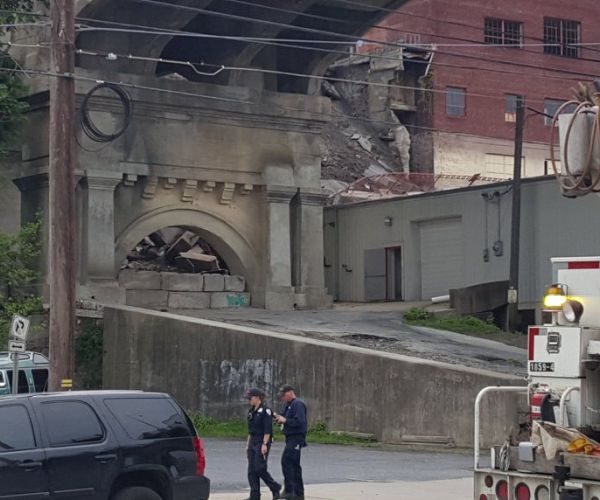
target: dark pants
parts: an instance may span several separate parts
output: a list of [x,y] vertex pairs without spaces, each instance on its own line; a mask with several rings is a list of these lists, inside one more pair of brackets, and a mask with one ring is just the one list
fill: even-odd
[[[281,485],[276,482],[267,470],[268,454],[264,455],[261,454],[262,439],[258,442],[251,442],[248,451],[247,449],[248,467],[248,480],[250,487],[250,499],[255,500],[260,499],[260,479],[262,479],[272,492],[279,492]],[[270,452],[270,444],[268,447]]]
[[297,496],[304,496],[304,487],[302,475],[301,460],[301,449],[307,445],[303,436],[290,436],[286,438],[286,444],[283,452],[281,461],[284,478],[284,487],[285,493],[290,493]]

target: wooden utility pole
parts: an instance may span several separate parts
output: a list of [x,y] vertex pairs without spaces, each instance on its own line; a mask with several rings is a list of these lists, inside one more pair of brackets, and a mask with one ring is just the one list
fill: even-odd
[[77,261],[76,256],[74,157],[72,145],[75,104],[74,71],[74,48],[75,36],[73,0],[52,0],[51,5],[52,32],[51,37],[51,72],[57,75],[50,78],[50,119],[49,164],[49,273],[50,299],[49,324],[50,390],[60,390],[62,379],[72,379],[74,363],[75,293]]
[[525,108],[522,98],[517,98],[514,155],[514,166],[512,188],[512,207],[511,230],[510,264],[509,285],[513,290],[516,301],[508,304],[508,323],[509,331],[515,331],[515,328],[518,324],[518,298],[519,276],[520,236],[521,206],[521,181],[522,159],[524,124],[524,114]]

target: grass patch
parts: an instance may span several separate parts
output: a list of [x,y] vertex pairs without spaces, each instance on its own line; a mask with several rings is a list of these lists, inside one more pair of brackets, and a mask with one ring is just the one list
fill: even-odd
[[492,323],[485,321],[473,316],[463,316],[453,315],[437,317],[421,308],[413,308],[405,313],[404,320],[408,325],[422,326],[472,335],[483,334],[499,334],[504,332]]
[[[222,438],[230,438],[245,439],[247,435],[247,423],[245,419],[238,418],[222,421],[192,412],[187,412],[201,437]],[[361,438],[342,432],[331,432],[325,422],[315,422],[309,429],[307,437],[307,442],[312,443],[327,444],[350,445],[362,445],[374,442],[367,439]],[[278,425],[274,425],[274,440],[279,441],[284,441],[284,437]]]

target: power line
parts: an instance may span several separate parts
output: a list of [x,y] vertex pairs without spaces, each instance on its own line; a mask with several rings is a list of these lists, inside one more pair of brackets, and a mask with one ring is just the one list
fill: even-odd
[[[208,64],[201,62],[180,61],[176,60],[143,56],[117,54],[110,52],[102,53],[81,49],[77,49],[76,54],[100,57],[111,60],[112,58],[117,59],[140,60],[158,62],[167,64],[180,65],[192,68],[196,73],[201,74],[196,67],[213,67],[218,69],[213,73],[206,73],[207,76],[215,76],[223,70],[232,71],[252,72],[318,80],[352,84],[385,88],[394,88],[406,90],[412,90],[435,93],[448,94],[448,90],[438,89],[431,89],[422,87],[374,82],[367,81],[316,75],[310,74],[267,69],[235,66]],[[505,100],[504,94],[501,96],[489,94],[470,93],[466,91],[465,95],[469,97],[487,98],[498,100]],[[543,101],[537,100],[533,100],[529,102],[543,103]]]
[[41,76],[60,77],[68,77],[77,80],[98,83],[105,83],[139,90],[143,90],[190,97],[241,104],[257,104],[247,100],[209,95],[191,92],[160,88],[121,81],[117,81],[84,76],[85,75],[58,73],[46,70],[29,69],[21,68],[0,68],[0,72],[8,72],[21,73]]
[[[258,38],[239,36],[218,35],[184,31],[153,31],[163,29],[156,27],[87,18],[78,18],[78,20],[121,26],[148,28],[152,31],[121,29],[108,29],[88,26],[80,29],[79,32],[92,31],[112,31],[133,34],[158,34],[168,36],[178,36],[196,38],[221,39],[271,46],[290,48],[296,48],[301,50],[337,54],[348,57],[348,52],[340,50],[283,43],[289,39],[267,38]],[[510,74],[522,75],[522,72],[513,72],[497,69],[448,64],[437,61],[433,62],[410,59],[411,64],[431,64],[435,66]],[[369,53],[357,57],[365,57],[376,59],[398,61],[398,57]],[[530,76],[539,76],[545,78],[566,80],[561,76],[534,74]],[[597,77],[595,75],[573,72],[567,73],[580,76]],[[308,40],[291,40],[303,43],[315,42]],[[446,52],[441,52],[446,55],[454,55],[459,58],[463,56]],[[486,58],[475,58],[479,60],[491,61]],[[572,78],[573,81],[579,81],[581,78]],[[553,68],[546,71],[555,71]],[[506,62],[511,65],[515,64]]]
[[[390,26],[367,24],[350,20],[337,18],[330,16],[318,15],[290,9],[280,8],[252,2],[248,0],[221,0],[221,1],[235,4],[248,6],[264,10],[292,14],[306,18],[355,26],[366,27],[379,30],[397,33],[431,36],[437,38],[467,42],[459,44],[450,44],[435,42],[436,46],[454,46],[458,47],[467,46],[475,46],[498,47],[507,48],[506,44],[500,43],[496,44],[476,41],[471,39],[457,37],[441,34],[430,34],[395,28]],[[525,39],[539,40],[539,43],[521,43],[517,48],[521,48],[525,46],[538,47],[552,46],[561,47],[561,43],[546,43],[541,39],[533,37],[522,37]],[[425,47],[431,45],[431,43],[410,43],[410,47]],[[590,44],[568,44],[567,47],[576,46],[587,46]],[[437,22],[448,22],[444,20],[439,21],[429,17],[427,19]],[[524,51],[530,53],[538,53],[531,51]],[[396,13],[404,14],[402,12],[396,11]],[[481,26],[476,28],[482,30]]]
[[[235,41],[268,45],[282,46],[284,47],[290,45],[281,44],[277,42],[278,38],[270,38],[235,36],[210,34],[184,31],[155,31],[155,27],[138,25],[129,25],[147,29],[115,28],[98,27],[92,26],[80,28],[79,32],[95,31],[118,32],[123,33],[144,35],[142,34],[162,35],[166,36],[230,40]],[[508,61],[464,54],[460,54],[436,50],[436,53],[458,58],[462,58],[486,62],[492,62],[513,67],[521,67],[540,70],[540,67],[532,64],[519,63],[512,61]],[[581,77],[597,78],[597,74],[584,73],[556,68],[548,68],[546,71]],[[296,48],[304,50],[337,53],[343,54],[347,56],[347,53],[323,48],[313,47],[294,46],[291,48]],[[476,67],[478,68],[467,68],[485,72],[488,69]],[[369,57],[378,58],[383,56],[365,54],[365,57]],[[124,23],[118,23],[110,21],[103,21],[107,23],[119,25]],[[463,68],[464,66],[459,66],[449,65],[449,67]],[[441,65],[445,63],[434,62],[433,65]],[[543,75],[544,78],[559,78],[550,76]],[[305,40],[293,40],[306,44]],[[154,1],[152,0],[131,0],[134,1]],[[512,75],[515,72],[505,72]]]

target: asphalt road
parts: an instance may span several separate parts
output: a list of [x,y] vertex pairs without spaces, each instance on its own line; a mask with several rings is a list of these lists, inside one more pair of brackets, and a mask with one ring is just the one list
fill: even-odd
[[[472,477],[472,458],[470,454],[446,452],[422,452],[387,450],[352,446],[310,445],[302,452],[302,462],[305,484],[316,484],[360,482],[403,481],[422,482],[467,478]],[[240,440],[204,439],[207,461],[206,475],[211,479],[211,492],[219,492],[241,490],[247,488],[246,469],[245,442]],[[280,463],[282,443],[275,443],[269,459],[269,469],[279,483],[282,479]]]
[[[251,308],[239,310],[216,310],[196,311],[190,314],[199,317],[284,333],[288,333],[333,341],[443,362],[516,375],[526,375],[526,350],[489,340],[451,332],[419,327],[412,327],[405,324],[402,319],[402,309],[392,310],[374,310],[367,306],[339,310],[274,312]],[[402,303],[401,308],[410,306]]]

